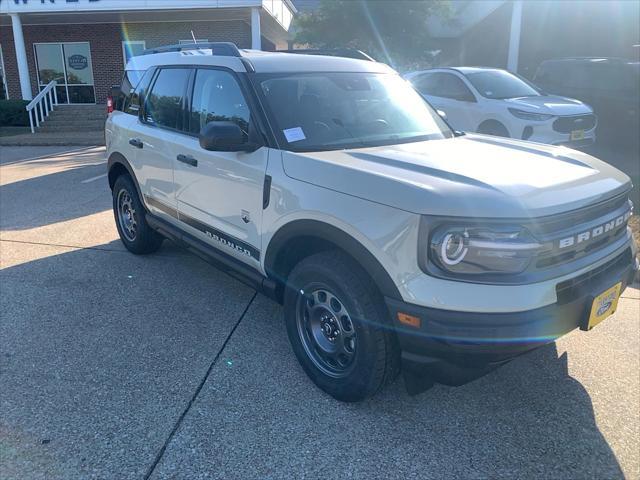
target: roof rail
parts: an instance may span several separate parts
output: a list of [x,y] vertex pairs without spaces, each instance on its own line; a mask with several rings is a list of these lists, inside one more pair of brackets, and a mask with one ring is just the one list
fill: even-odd
[[291,53],[295,54],[318,55],[341,57],[363,60],[375,62],[373,58],[360,50],[347,48],[340,48],[338,49],[296,49],[278,50],[277,53]]
[[201,43],[177,44],[148,49],[143,52],[143,55],[171,52],[176,52],[201,49],[211,49],[214,55],[225,56],[241,57],[240,51],[234,43],[228,42],[203,42]]

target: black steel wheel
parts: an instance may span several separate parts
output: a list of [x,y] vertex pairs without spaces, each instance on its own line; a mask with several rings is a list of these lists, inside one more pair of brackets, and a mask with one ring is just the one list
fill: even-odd
[[305,258],[290,273],[284,299],[284,308],[287,331],[293,350],[306,373],[317,386],[338,400],[351,402],[359,401],[371,396],[396,377],[399,370],[399,351],[395,337],[389,326],[388,314],[381,296],[372,280],[354,260],[341,251],[327,251]]
[[160,247],[163,240],[162,236],[149,227],[146,221],[144,208],[140,200],[134,184],[131,178],[127,175],[121,175],[115,182],[113,189],[113,208],[116,226],[121,240],[127,249],[133,253],[138,254],[146,254],[156,252]]
[[306,291],[298,296],[296,317],[299,336],[306,353],[318,369],[327,375],[336,378],[345,377],[353,367],[357,348],[357,335],[350,315],[343,303],[335,294],[325,288],[317,286],[310,291]]

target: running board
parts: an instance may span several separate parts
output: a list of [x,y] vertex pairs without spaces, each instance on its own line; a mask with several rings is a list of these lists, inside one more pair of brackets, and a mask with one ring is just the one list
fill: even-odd
[[149,226],[165,237],[173,241],[187,250],[248,286],[258,291],[268,297],[280,303],[280,299],[277,293],[278,287],[277,283],[259,272],[186,232],[179,229],[168,222],[146,212],[146,220]]

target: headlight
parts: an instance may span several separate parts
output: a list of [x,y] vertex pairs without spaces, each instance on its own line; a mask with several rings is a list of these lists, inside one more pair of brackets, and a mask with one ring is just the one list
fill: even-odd
[[543,244],[538,243],[526,229],[516,226],[493,226],[489,227],[479,226],[445,225],[438,228],[430,235],[429,246],[429,258],[439,269],[455,274],[471,275],[492,274],[515,274],[523,272],[528,266],[533,257],[543,248]]
[[545,121],[549,120],[555,116],[551,114],[545,114],[529,112],[513,108],[508,108],[509,112],[516,117],[524,120],[533,121]]

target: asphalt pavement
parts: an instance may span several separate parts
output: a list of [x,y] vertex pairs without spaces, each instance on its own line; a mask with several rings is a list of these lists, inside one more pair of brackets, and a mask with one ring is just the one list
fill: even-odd
[[627,288],[617,313],[589,333],[575,331],[552,344],[525,355],[462,388],[439,386],[413,397],[407,395],[401,378],[374,398],[359,404],[341,404],[315,388],[299,367],[288,343],[279,306],[167,241],[156,255],[131,256],[116,237],[103,148],[42,150],[19,148],[0,150],[0,479],[114,478],[563,478],[640,478],[640,289]]

